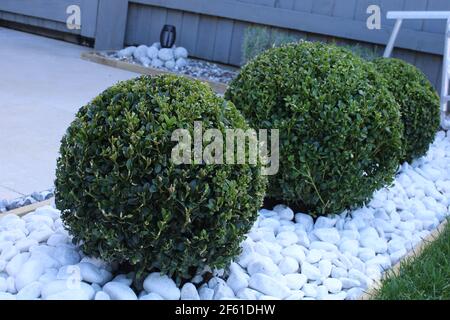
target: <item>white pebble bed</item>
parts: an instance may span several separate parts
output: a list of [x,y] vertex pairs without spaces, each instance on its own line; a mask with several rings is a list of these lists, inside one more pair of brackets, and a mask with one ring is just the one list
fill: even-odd
[[127,47],[119,51],[101,52],[100,55],[113,59],[141,65],[147,67],[155,68],[177,73],[177,74],[186,75],[197,78],[227,84],[238,75],[236,68],[225,67],[214,63],[196,59],[192,59],[188,57],[188,51],[184,47],[162,48],[158,42],[148,46],[144,45]]
[[114,266],[85,256],[72,244],[60,218],[59,211],[51,207],[43,207],[21,218],[13,215],[8,215],[0,219],[0,299],[89,299],[104,300],[113,299],[134,300],[182,299],[187,300],[210,299],[256,299],[260,300],[281,299],[357,299],[388,269],[418,244],[449,215],[450,195],[450,136],[441,130],[437,135],[427,155],[411,164],[402,165],[392,186],[376,192],[367,206],[331,217],[320,217],[315,221],[308,215],[294,212],[281,204],[271,210],[262,209],[258,219],[242,245],[242,254],[225,270],[213,270],[214,277],[207,283],[202,284],[202,270],[192,281],[178,288],[173,280],[158,273],[148,274],[143,284],[143,290],[136,292],[131,288],[133,274],[114,274]]

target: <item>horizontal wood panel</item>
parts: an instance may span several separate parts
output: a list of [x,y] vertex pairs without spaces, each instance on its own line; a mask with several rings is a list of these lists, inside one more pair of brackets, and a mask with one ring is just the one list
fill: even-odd
[[[193,0],[189,1],[179,0],[134,0],[132,2],[164,8],[181,10],[196,13],[246,22],[260,24],[337,37],[386,45],[392,28],[392,23],[383,17],[383,26],[381,30],[368,30],[365,21],[367,5],[374,1],[356,1],[358,7],[355,12],[356,16],[352,19],[345,15],[335,16],[305,12],[239,1],[223,0]],[[439,54],[443,53],[443,33],[428,32],[405,28],[400,32],[396,46],[403,48],[428,53]],[[403,0],[385,1],[377,0],[377,4],[388,7],[383,12],[384,16],[387,10],[401,10],[404,4]],[[334,11],[330,1],[325,1],[329,9],[324,10],[332,15]],[[317,11],[317,7],[313,5],[311,9]],[[450,0],[447,5],[450,10]]]
[[[94,38],[95,36],[98,4],[98,0],[0,0],[0,11],[5,12],[4,16],[8,17],[8,21],[12,21],[26,23],[26,17],[30,17],[30,25],[36,25],[45,28],[75,34],[80,34],[85,37]],[[68,16],[66,12],[68,5],[78,5],[81,9],[81,30],[71,30],[67,28],[62,28],[62,23],[65,26]],[[13,15],[18,15],[14,19]]]

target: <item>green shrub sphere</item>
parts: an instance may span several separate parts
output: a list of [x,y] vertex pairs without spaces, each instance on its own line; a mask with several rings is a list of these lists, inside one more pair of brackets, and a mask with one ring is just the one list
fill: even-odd
[[139,273],[154,268],[178,277],[189,278],[195,270],[207,266],[222,267],[239,253],[240,243],[255,221],[266,188],[266,178],[261,175],[260,165],[174,164],[171,160],[171,151],[177,143],[171,140],[173,131],[180,128],[187,129],[193,137],[194,121],[202,121],[203,129],[218,128],[223,134],[226,128],[248,128],[246,121],[232,104],[215,95],[207,85],[197,81],[175,76],[164,76],[152,77],[143,76],[132,80],[121,82],[111,87],[80,109],[62,140],[56,174],[56,205],[62,212],[62,218],[76,242],[86,254],[110,261],[131,264]]
[[440,98],[431,84],[423,73],[413,65],[398,59],[392,58],[380,58],[373,61],[376,68],[387,81],[389,89],[400,106],[401,118],[404,125],[403,144],[404,150],[404,154],[401,160],[410,161],[425,154],[428,150],[429,146],[433,141],[440,124]]
[[269,177],[268,196],[299,205],[313,215],[338,213],[347,208],[362,204],[379,188],[392,181],[401,155],[401,141],[402,127],[398,105],[382,79],[371,64],[355,56],[348,50],[324,44],[305,41],[267,50],[244,66],[240,74],[230,85],[224,97],[234,103],[254,128],[279,129],[280,141],[280,169],[278,174]]

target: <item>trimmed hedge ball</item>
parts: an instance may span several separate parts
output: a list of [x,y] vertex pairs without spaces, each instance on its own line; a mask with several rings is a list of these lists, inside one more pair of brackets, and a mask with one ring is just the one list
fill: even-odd
[[105,260],[131,264],[140,273],[155,268],[177,277],[190,278],[197,268],[225,266],[240,251],[240,243],[255,221],[266,188],[266,177],[262,176],[259,165],[174,164],[171,160],[171,153],[177,142],[171,140],[173,131],[180,128],[187,129],[193,137],[194,121],[201,121],[204,131],[209,128],[216,128],[224,134],[226,128],[248,129],[246,121],[233,104],[215,95],[206,84],[180,77],[168,76],[144,77],[118,83],[102,93],[91,102],[80,109],[62,140],[56,173],[56,204],[69,231],[85,253]]
[[418,69],[414,66],[401,60],[393,58],[380,58],[373,61],[376,68],[383,76],[387,81],[389,89],[393,94],[400,107],[401,116],[404,126],[404,155],[401,161],[410,161],[415,158],[423,156],[428,150],[429,146],[433,141],[440,124],[440,98],[426,76]]
[[313,215],[338,213],[347,208],[362,204],[379,188],[391,182],[401,155],[401,141],[402,127],[398,105],[383,80],[372,65],[355,56],[348,50],[320,43],[301,42],[267,50],[245,66],[239,75],[230,85],[225,97],[234,103],[254,128],[279,128],[280,142],[280,169],[277,175],[269,176],[268,196],[298,205]]

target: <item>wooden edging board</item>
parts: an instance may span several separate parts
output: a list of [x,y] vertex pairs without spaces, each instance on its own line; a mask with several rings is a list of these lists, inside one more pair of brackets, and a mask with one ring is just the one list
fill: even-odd
[[34,203],[26,206],[21,207],[16,209],[10,210],[4,213],[0,214],[0,218],[1,218],[7,215],[11,215],[11,214],[19,216],[23,216],[31,212],[36,210],[37,208],[53,204],[54,200],[54,197],[50,198],[50,199],[39,202]]
[[135,64],[106,57],[95,52],[83,52],[80,57],[85,60],[117,68],[128,71],[147,75],[151,75],[172,74],[184,76],[190,78],[199,80],[206,83],[210,85],[215,92],[219,94],[224,94],[227,88],[227,84],[212,81],[205,79],[198,78],[192,77],[188,75],[180,74],[174,72],[166,71],[154,68],[141,66],[142,65]]
[[417,245],[403,257],[391,268],[387,270],[380,281],[376,281],[371,287],[367,289],[363,295],[361,296],[360,300],[369,300],[376,296],[378,291],[382,285],[382,281],[386,279],[389,276],[399,276],[400,272],[400,268],[401,264],[407,261],[409,263],[420,256],[424,249],[428,247],[433,241],[437,239],[444,230],[449,220],[447,217],[444,221]]

